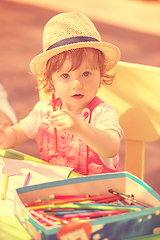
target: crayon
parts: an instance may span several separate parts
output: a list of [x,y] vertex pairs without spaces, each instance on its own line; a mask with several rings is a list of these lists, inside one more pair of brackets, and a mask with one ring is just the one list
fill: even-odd
[[28,186],[31,178],[31,173],[29,172],[26,177],[25,181],[23,185],[23,187]]
[[5,200],[6,196],[7,189],[8,185],[8,179],[9,177],[7,172],[5,175],[5,176],[3,188],[1,199],[1,200]]

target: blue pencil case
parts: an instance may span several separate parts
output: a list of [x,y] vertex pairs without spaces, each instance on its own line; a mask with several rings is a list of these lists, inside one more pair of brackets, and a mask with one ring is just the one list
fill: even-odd
[[[160,198],[154,190],[148,185],[146,183],[135,176],[127,172],[123,172],[119,173],[112,173],[96,175],[74,178],[24,187],[22,188],[16,189],[15,200],[15,215],[22,225],[27,231],[33,239],[44,240],[77,240],[75,239],[85,240],[89,239],[94,240],[96,239],[101,240],[116,240],[151,239],[156,236],[160,238]],[[66,224],[62,226],[54,225],[56,226],[45,226],[35,219],[30,213],[24,204],[36,201],[39,199],[44,199],[53,194],[58,195],[80,195],[85,194],[85,195],[108,194],[108,189],[113,189],[118,192],[122,192],[128,195],[133,194],[135,199],[144,203],[153,206],[140,211],[128,212],[128,213],[98,218],[94,220],[83,221],[72,224]]]

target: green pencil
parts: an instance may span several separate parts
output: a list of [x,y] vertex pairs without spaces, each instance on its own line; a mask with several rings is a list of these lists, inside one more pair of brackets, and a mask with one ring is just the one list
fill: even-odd
[[118,206],[114,205],[116,206],[102,205],[102,206],[94,204],[79,204],[81,205],[75,204],[65,204],[61,205],[48,205],[36,206],[28,207],[28,209],[33,210],[37,210],[48,209],[48,208],[52,209],[57,208],[55,209],[62,208],[79,209],[89,209],[106,210],[110,210],[127,211],[142,211],[140,210],[142,209],[138,208],[133,207],[135,208],[128,206]]

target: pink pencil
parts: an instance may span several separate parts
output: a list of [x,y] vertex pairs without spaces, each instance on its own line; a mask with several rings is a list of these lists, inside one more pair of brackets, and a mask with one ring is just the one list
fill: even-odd
[[54,227],[58,227],[59,226],[52,221],[48,219],[41,214],[36,211],[32,210],[30,212],[33,216],[37,217],[42,220],[46,223]]
[[58,222],[65,224],[69,223],[68,220],[62,218],[52,215],[42,213],[43,216],[52,220]]
[[[54,149],[57,153],[57,130],[58,129],[54,128]],[[55,94],[53,91],[52,96],[52,105],[53,111],[57,110],[55,108]]]
[[31,177],[31,173],[29,172],[26,177],[23,187],[27,186],[29,184]]

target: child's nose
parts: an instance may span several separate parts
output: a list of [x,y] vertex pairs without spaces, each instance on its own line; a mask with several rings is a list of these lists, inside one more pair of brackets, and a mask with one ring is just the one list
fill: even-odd
[[76,89],[82,88],[82,83],[78,80],[74,80],[73,83],[73,88]]

